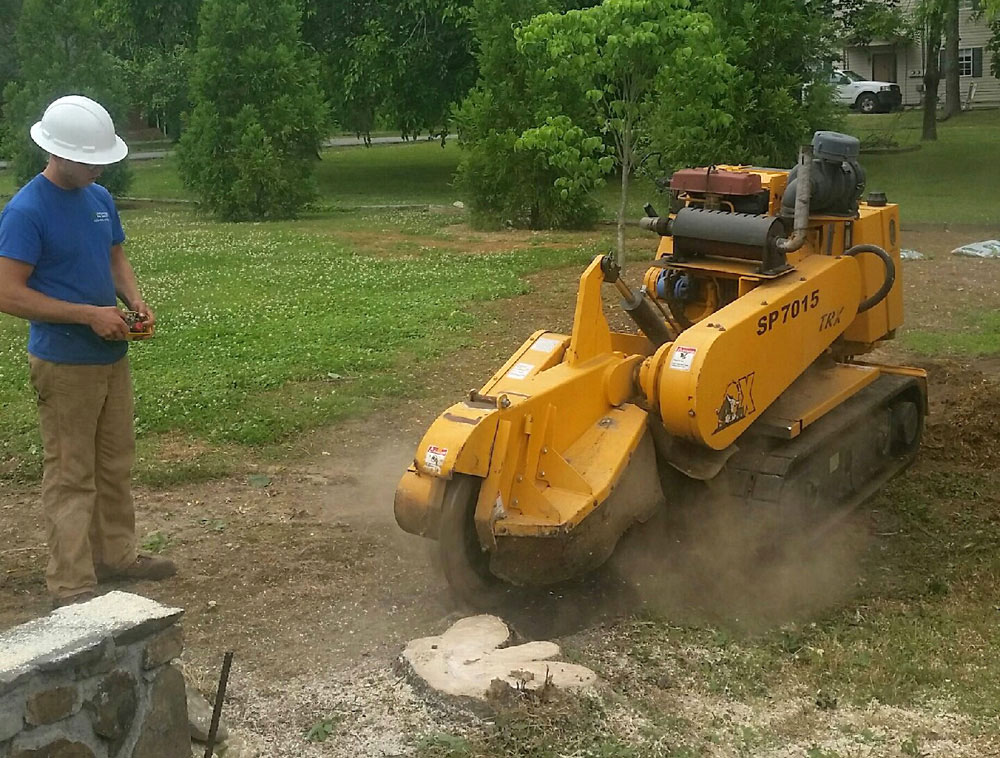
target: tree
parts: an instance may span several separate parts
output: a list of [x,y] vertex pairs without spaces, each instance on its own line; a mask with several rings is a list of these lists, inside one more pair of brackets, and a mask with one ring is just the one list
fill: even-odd
[[379,121],[395,126],[405,136],[415,136],[424,131],[437,134],[446,134],[451,106],[467,93],[475,79],[475,63],[472,53],[472,34],[469,21],[470,0],[398,0],[382,3],[354,0],[332,3],[321,0],[306,0],[304,39],[319,53],[322,63],[322,84],[333,105],[333,117],[344,127],[367,137]]
[[834,20],[834,33],[837,39],[852,45],[867,46],[876,40],[895,42],[902,42],[910,39],[912,35],[911,27],[899,6],[899,0],[829,0],[822,5],[827,16]]
[[182,114],[190,109],[188,84],[192,65],[193,50],[186,45],[179,44],[170,49],[152,49],[136,62],[136,91],[139,99],[132,102],[140,107],[150,120],[164,135],[176,140],[180,135],[183,124]]
[[241,220],[293,217],[313,195],[312,172],[327,122],[327,109],[319,89],[317,60],[301,44],[298,10],[294,0],[206,0],[200,14],[200,34],[192,72],[191,97],[194,107],[178,147],[182,177],[211,211],[224,220]]
[[[720,162],[781,166],[794,164],[799,146],[808,140],[816,129],[839,129],[841,121],[823,72],[833,57],[832,44],[837,35],[824,6],[793,0],[702,0],[694,6],[710,14],[724,46],[725,57],[731,68],[724,87],[711,94],[709,117],[672,107],[672,100],[664,99],[655,120],[654,146],[660,157],[660,169],[666,172],[683,165],[707,165]],[[672,86],[698,89],[701,83],[694,77],[677,77]]]
[[[19,185],[28,181],[45,166],[45,155],[30,139],[28,132],[31,125],[40,118],[46,106],[58,97],[70,94],[82,94],[100,102],[109,112],[118,127],[124,124],[127,99],[124,94],[126,83],[119,62],[104,50],[100,42],[100,30],[95,20],[96,7],[93,0],[24,0],[16,33],[16,44],[19,66],[18,79],[8,84],[4,91],[6,140],[6,151],[11,157],[15,179]],[[126,190],[130,177],[127,162],[123,161],[105,170],[100,182],[117,196]]]
[[0,113],[2,113],[4,101],[2,94],[8,82],[17,78],[18,68],[16,50],[16,29],[21,7],[21,0],[0,0]]
[[619,262],[624,262],[624,232],[629,180],[649,151],[652,113],[666,97],[676,109],[690,109],[704,114],[707,99],[687,89],[692,98],[680,99],[670,85],[685,76],[699,81],[699,91],[710,92],[717,87],[725,68],[724,57],[715,45],[711,19],[707,14],[691,11],[687,0],[606,0],[593,8],[537,16],[517,34],[519,49],[541,57],[547,65],[546,76],[554,80],[564,77],[567,71],[575,73],[601,133],[611,144],[621,179],[617,218],[617,254]]
[[[474,225],[483,226],[509,225],[532,228],[582,228],[593,224],[600,209],[591,192],[602,180],[585,161],[596,160],[598,169],[608,165],[596,151],[579,150],[593,145],[586,139],[600,134],[577,78],[567,76],[547,77],[538,62],[519,51],[514,33],[536,14],[573,9],[577,4],[566,5],[559,0],[475,0],[470,19],[475,39],[475,53],[480,75],[476,85],[453,112],[463,153],[455,183],[469,207]],[[575,191],[562,193],[561,179],[575,181]],[[568,159],[576,150],[580,166],[568,167]]]
[[945,40],[943,61],[944,65],[943,72],[945,79],[945,100],[944,119],[961,113],[961,95],[959,61],[960,28],[959,21],[959,0],[945,0],[943,11],[944,34]]
[[98,22],[104,32],[103,37],[107,50],[120,59],[130,75],[130,105],[139,110],[166,135],[177,138],[181,127],[181,114],[189,108],[187,86],[190,70],[190,52],[196,40],[198,13],[202,0],[98,0]]
[[988,20],[991,36],[986,45],[986,51],[989,55],[991,61],[990,70],[994,77],[1000,78],[1000,14],[997,14]]
[[918,24],[922,29],[922,43],[924,51],[925,68],[923,78],[924,89],[922,138],[923,142],[937,140],[937,118],[938,90],[941,78],[940,57],[945,14],[945,5],[952,0],[921,0],[916,7],[915,16]]

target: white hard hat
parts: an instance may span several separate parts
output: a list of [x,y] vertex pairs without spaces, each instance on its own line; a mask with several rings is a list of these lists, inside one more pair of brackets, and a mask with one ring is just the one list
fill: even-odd
[[108,165],[122,160],[128,153],[128,146],[115,132],[113,121],[104,107],[87,97],[76,95],[69,95],[57,99],[46,108],[41,120],[31,127],[30,136],[36,144],[48,153],[71,161],[93,165]]

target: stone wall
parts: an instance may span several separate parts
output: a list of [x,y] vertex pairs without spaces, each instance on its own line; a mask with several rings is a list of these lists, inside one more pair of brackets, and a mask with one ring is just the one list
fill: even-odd
[[184,676],[175,661],[183,650],[182,628],[176,624],[183,611],[125,592],[110,592],[91,601],[58,609],[49,615],[0,634],[0,758],[188,758],[191,754]]

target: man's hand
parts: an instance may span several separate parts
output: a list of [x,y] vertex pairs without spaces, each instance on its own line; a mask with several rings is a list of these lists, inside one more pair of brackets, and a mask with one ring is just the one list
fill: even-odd
[[139,321],[147,330],[151,331],[156,321],[155,315],[151,308],[142,300],[138,300],[132,303],[132,307],[139,315]]
[[116,306],[94,306],[90,311],[87,323],[96,334],[106,340],[123,340],[127,339],[129,328],[123,314]]

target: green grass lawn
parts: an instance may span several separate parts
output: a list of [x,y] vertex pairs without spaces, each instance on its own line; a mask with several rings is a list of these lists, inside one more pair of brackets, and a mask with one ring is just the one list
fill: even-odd
[[945,328],[937,330],[905,330],[902,335],[903,343],[910,349],[923,355],[932,357],[946,355],[977,356],[1000,354],[1000,314],[992,310],[972,310],[960,313],[955,323],[948,323]]
[[[375,401],[420,393],[422,386],[416,376],[423,362],[461,346],[476,324],[471,303],[524,293],[524,275],[544,267],[585,261],[597,252],[595,247],[553,249],[541,244],[478,257],[447,250],[448,227],[462,218],[414,211],[319,215],[294,223],[224,224],[196,217],[187,209],[123,211],[131,257],[148,300],[159,313],[158,335],[152,342],[133,345],[131,352],[136,374],[138,433],[154,459],[157,439],[174,434],[200,441],[220,450],[232,445],[266,445],[279,442],[293,433],[368,409]],[[34,476],[41,460],[24,354],[27,325],[20,320],[0,315],[0,443],[0,461],[17,476]],[[390,256],[378,250],[362,250],[345,235],[356,228],[394,235]]]
[[[460,198],[450,185],[460,157],[460,149],[453,141],[442,148],[439,142],[422,140],[398,145],[374,145],[370,148],[346,147],[324,149],[315,176],[318,193],[317,208],[324,209],[378,205],[421,204],[449,204]],[[128,196],[140,198],[167,199],[194,199],[194,195],[183,186],[178,173],[176,158],[171,156],[161,159],[133,162],[134,181]]]
[[11,171],[4,169],[0,171],[0,200],[12,196],[16,189],[13,175]]
[[904,145],[920,145],[917,151],[892,154],[862,154],[861,162],[868,174],[867,189],[885,191],[891,202],[900,203],[903,222],[993,225],[1000,223],[1000,203],[996,199],[1000,183],[1000,110],[975,110],[938,124],[938,141],[920,143],[922,113],[914,110],[895,114],[864,115],[854,114],[848,116],[848,130],[863,139],[875,133],[891,133]]

